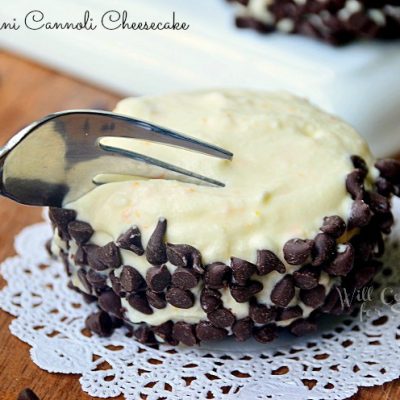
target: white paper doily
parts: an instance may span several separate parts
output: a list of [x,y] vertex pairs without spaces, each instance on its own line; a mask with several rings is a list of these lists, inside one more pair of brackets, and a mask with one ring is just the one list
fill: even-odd
[[[47,256],[43,243],[52,235],[47,222],[25,228],[16,238],[15,247],[18,255],[8,259],[0,265],[0,271],[9,284],[0,293],[0,307],[16,317],[10,325],[11,333],[31,346],[30,352],[33,362],[43,369],[52,372],[80,374],[82,389],[93,396],[105,398],[123,394],[127,400],[136,400],[141,398],[177,400],[190,399],[271,399],[275,400],[344,399],[356,393],[360,386],[379,385],[397,378],[400,374],[400,304],[388,305],[381,302],[382,290],[400,300],[400,279],[395,270],[400,262],[400,250],[396,244],[400,235],[397,227],[385,261],[385,268],[379,279],[381,286],[372,291],[373,300],[365,302],[362,316],[348,317],[333,320],[325,317],[318,333],[301,338],[284,335],[271,344],[263,345],[253,342],[239,344],[232,340],[221,343],[193,348],[176,348],[164,346],[157,350],[138,343],[128,336],[125,328],[119,329],[108,339],[82,333],[86,316],[95,309],[94,305],[84,304],[80,295],[67,288],[67,278],[62,265]],[[395,204],[396,215],[400,214],[399,201]]]

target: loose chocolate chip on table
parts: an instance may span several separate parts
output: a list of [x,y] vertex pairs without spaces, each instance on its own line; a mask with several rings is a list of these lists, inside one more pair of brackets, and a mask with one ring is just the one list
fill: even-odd
[[230,291],[233,298],[239,303],[243,303],[249,301],[251,297],[260,292],[263,288],[263,286],[261,282],[257,281],[249,281],[246,286],[240,286],[236,284],[232,284],[230,287]]
[[165,299],[165,295],[162,293],[158,293],[154,292],[147,288],[146,293],[147,299],[150,305],[153,307],[157,309],[162,309],[166,307],[167,303]]
[[387,197],[392,193],[394,192],[394,186],[389,181],[382,177],[379,177],[375,182],[376,190],[377,188],[378,193],[386,197]]
[[393,183],[400,183],[400,162],[396,160],[390,159],[382,159],[384,160],[380,160],[375,163],[375,167],[380,171],[381,176],[385,178],[389,181]]
[[364,190],[364,186],[365,172],[359,169],[356,169],[346,176],[346,188],[347,190],[351,195],[353,199],[361,199],[363,198]]
[[368,172],[368,167],[364,159],[357,155],[352,155],[351,158],[354,168],[362,170],[365,174],[366,176]]
[[336,258],[329,264],[322,268],[330,275],[335,276],[346,276],[350,272],[353,267],[355,258],[355,254],[353,246],[349,243],[343,245],[339,245],[338,252]]
[[227,336],[228,332],[227,330],[213,326],[210,322],[206,321],[202,321],[196,325],[196,335],[200,341],[205,341],[220,340]]
[[330,261],[335,257],[336,251],[336,240],[329,235],[324,233],[320,233],[315,236],[314,242],[314,246],[312,250],[312,260],[311,264],[315,267],[326,263]]
[[286,275],[276,284],[271,293],[271,299],[273,303],[280,307],[286,307],[294,297],[295,293],[294,278],[290,275]]
[[295,286],[299,287],[301,289],[311,289],[317,286],[319,281],[320,273],[319,269],[310,265],[306,265],[301,268],[293,273],[294,282]]
[[231,275],[231,271],[229,267],[225,264],[219,262],[215,262],[206,266],[205,277],[204,276],[206,286],[213,289],[219,289],[224,287],[230,280]]
[[297,239],[292,239],[286,242],[283,249],[284,257],[287,262],[292,265],[300,265],[305,263],[309,260],[314,243],[312,240],[304,240],[295,238]]
[[374,213],[383,214],[390,212],[390,203],[388,199],[382,195],[379,194],[374,192],[369,192],[368,195],[368,203],[370,207]]
[[344,220],[340,217],[335,215],[333,216],[325,217],[323,221],[323,226],[319,229],[323,232],[330,235],[331,236],[336,239],[343,235],[346,229],[346,225]]
[[117,317],[121,317],[122,316],[121,309],[121,301],[120,297],[115,294],[114,291],[109,290],[109,291],[102,292],[99,296],[98,301],[98,303],[100,308],[108,313],[112,314]]
[[103,311],[99,311],[88,316],[85,322],[86,327],[91,331],[102,337],[106,337],[111,335],[113,331],[113,322],[109,314]]
[[221,328],[227,328],[231,326],[235,322],[235,318],[233,314],[230,310],[224,308],[220,308],[208,314],[208,318],[211,323],[215,326]]
[[51,221],[57,228],[59,232],[60,236],[63,240],[70,240],[70,236],[68,230],[68,225],[71,221],[75,220],[77,215],[76,211],[68,209],[49,207],[49,217]]
[[120,282],[121,286],[125,291],[130,292],[136,292],[146,287],[146,283],[141,274],[134,268],[130,266],[123,266],[122,271],[120,275]]
[[170,285],[171,279],[171,275],[167,267],[164,265],[160,267],[152,267],[147,271],[146,276],[146,280],[147,284],[152,291],[157,292],[162,292]]
[[256,323],[259,324],[266,324],[275,320],[276,316],[276,308],[274,307],[270,307],[265,305],[254,303],[250,305],[249,311],[249,315],[252,320]]
[[86,277],[89,283],[96,289],[104,289],[107,285],[107,275],[102,274],[91,269],[90,268],[87,272]]
[[141,233],[138,227],[134,226],[126,231],[126,232],[120,235],[116,242],[117,246],[125,250],[131,251],[136,254],[140,256],[144,254],[144,249],[142,243],[141,237]]
[[146,250],[146,258],[149,263],[155,265],[160,265],[166,263],[167,261],[166,245],[164,242],[164,237],[166,232],[167,226],[167,222],[165,218],[160,218],[155,229],[150,238],[147,245]]
[[149,315],[153,314],[153,310],[152,309],[149,305],[147,298],[144,293],[131,293],[127,298],[128,302],[132,308],[133,307],[136,310],[144,314]]
[[167,291],[166,296],[166,298],[167,302],[175,307],[185,309],[191,308],[194,304],[194,297],[192,292],[178,288],[171,288]]
[[74,220],[76,221],[71,221],[68,225],[68,230],[69,234],[78,244],[82,244],[88,241],[92,236],[94,232],[93,228],[87,223],[86,222],[78,221]]
[[259,328],[255,328],[254,331],[253,335],[256,341],[257,341],[261,343],[267,343],[273,341],[277,336],[276,327],[273,325],[267,325]]
[[199,251],[195,248],[189,245],[181,244],[175,244],[167,243],[166,248],[168,261],[172,264],[179,267],[195,267],[196,269],[201,268],[201,256]]
[[17,400],[40,400],[38,396],[29,388],[25,388],[27,389],[23,389],[19,394],[17,398]]
[[308,306],[313,308],[317,308],[323,304],[324,304],[325,299],[326,295],[324,286],[323,285],[319,285],[315,287],[315,288],[307,290],[301,289],[300,292],[300,298],[303,303]]
[[362,200],[357,200],[352,203],[350,217],[348,223],[350,229],[358,227],[363,227],[367,225],[370,221],[372,217],[372,212],[369,206]]
[[120,266],[121,262],[121,259],[118,247],[116,246],[114,242],[111,242],[102,247],[97,246],[93,245],[87,245],[83,247],[87,255],[87,260],[90,267],[96,270],[100,271],[108,269],[114,269]]
[[182,267],[179,267],[173,272],[172,277],[172,286],[180,288],[186,290],[196,287],[199,281],[199,277],[197,273],[192,269],[190,269]]
[[246,318],[236,321],[232,327],[232,331],[237,341],[244,341],[248,339],[252,336],[252,332],[254,324],[253,321],[249,318]]
[[202,308],[206,313],[210,313],[214,311],[222,305],[221,296],[220,292],[219,291],[207,288],[204,288],[201,293],[200,298],[200,303]]
[[303,311],[300,306],[293,306],[291,307],[285,308],[281,310],[278,314],[277,321],[285,321],[290,319],[302,317]]
[[195,327],[192,325],[185,322],[180,321],[180,322],[175,323],[173,327],[172,334],[173,338],[177,340],[187,346],[193,346],[197,343],[197,339],[195,333]]
[[290,325],[289,329],[292,334],[296,336],[300,336],[311,333],[315,332],[317,330],[317,326],[314,322],[308,321],[304,319],[300,319],[295,321]]
[[258,274],[262,276],[267,274],[273,271],[276,271],[280,273],[285,273],[286,271],[285,265],[283,263],[272,251],[266,250],[258,250],[257,253],[257,262],[256,260]]
[[92,291],[92,287],[87,278],[87,274],[85,270],[81,268],[81,269],[78,270],[77,275],[84,288],[86,292],[90,294]]
[[233,276],[236,282],[240,285],[245,285],[247,282],[256,271],[256,265],[253,264],[249,262],[236,257],[232,257],[231,260],[231,267]]

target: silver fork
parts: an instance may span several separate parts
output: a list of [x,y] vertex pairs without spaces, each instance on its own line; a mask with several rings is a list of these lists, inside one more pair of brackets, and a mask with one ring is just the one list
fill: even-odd
[[221,148],[155,125],[111,112],[92,110],[71,110],[52,114],[27,126],[10,139],[8,143],[0,150],[0,194],[23,204],[32,205],[60,207],[64,204],[76,200],[96,187],[95,177],[102,174],[134,175],[150,178],[161,177],[167,179],[176,179],[194,183],[223,187],[224,183],[148,156],[142,154],[101,143],[101,139],[105,137],[134,138],[174,146],[227,160],[232,160],[233,153]]

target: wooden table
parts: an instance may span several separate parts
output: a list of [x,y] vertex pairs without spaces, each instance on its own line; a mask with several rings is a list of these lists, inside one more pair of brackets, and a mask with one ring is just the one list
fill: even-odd
[[[120,97],[116,94],[92,86],[7,53],[0,52],[0,144],[4,143],[12,134],[25,125],[42,116],[58,110],[78,108],[105,108],[112,109],[115,103]],[[92,399],[81,391],[77,375],[50,374],[38,368],[30,359],[28,345],[20,341],[10,334],[8,327],[12,317],[0,310],[0,400],[15,400],[20,390],[27,387],[31,388],[44,400],[59,400]],[[20,206],[4,198],[0,198],[0,261],[14,254],[13,237],[25,226],[40,220],[40,210],[33,208]],[[351,400],[391,400],[400,399],[400,382],[396,381],[377,388],[361,389],[357,395],[353,396]],[[6,283],[0,281],[1,286]]]

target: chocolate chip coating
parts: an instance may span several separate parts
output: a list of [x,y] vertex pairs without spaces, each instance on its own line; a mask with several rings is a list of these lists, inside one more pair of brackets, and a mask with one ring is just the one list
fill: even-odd
[[68,230],[69,234],[78,244],[82,244],[88,241],[92,236],[94,232],[92,228],[88,223],[80,221],[73,221],[69,222],[68,226]]
[[144,249],[142,244],[141,233],[138,227],[134,226],[119,236],[116,242],[117,246],[125,250],[131,251],[136,254],[140,256],[144,254]]
[[285,243],[283,250],[285,260],[288,264],[295,265],[300,265],[305,263],[309,260],[314,243],[312,240],[292,239]]
[[353,267],[355,258],[355,254],[353,246],[349,243],[341,246],[344,247],[337,254],[335,259],[329,264],[322,268],[330,275],[335,276],[346,276],[350,272]]
[[365,177],[368,173],[368,168],[367,164],[363,158],[357,155],[352,155],[351,158],[354,168],[361,170],[365,175]]
[[195,333],[195,327],[192,325],[185,322],[180,321],[180,322],[175,323],[173,327],[172,334],[173,338],[177,340],[187,346],[193,346],[197,343],[197,339]]
[[396,160],[392,159],[382,159],[384,160],[379,160],[375,163],[375,167],[379,170],[382,177],[386,178],[389,182],[394,183],[400,183],[400,162]]
[[346,224],[344,220],[340,217],[336,215],[333,216],[325,217],[323,221],[323,225],[320,229],[322,232],[327,234],[336,239],[343,235],[345,232],[346,228]]
[[89,283],[96,289],[105,289],[107,285],[107,275],[97,272],[91,269],[90,268],[87,272],[86,277]]
[[234,279],[240,285],[245,285],[247,282],[256,271],[257,270],[256,265],[253,264],[245,260],[239,259],[241,258],[232,257],[231,260],[231,267]]
[[389,201],[386,197],[375,192],[369,192],[368,195],[368,203],[371,209],[374,213],[381,214],[386,214],[390,212],[390,205]]
[[195,248],[189,245],[181,244],[175,244],[167,243],[166,247],[167,257],[169,262],[174,265],[180,267],[186,267],[190,268],[192,267],[198,270],[202,267],[201,258],[200,252]]
[[260,324],[266,324],[274,321],[276,317],[276,310],[274,307],[270,307],[262,304],[260,304],[255,303],[250,305],[249,311],[249,315],[250,317],[255,323]]
[[153,314],[153,310],[150,306],[146,297],[143,293],[131,293],[127,298],[129,305],[135,309],[136,310],[144,314],[149,315]]
[[124,297],[125,295],[125,293],[122,288],[120,282],[119,278],[115,276],[114,271],[111,271],[109,274],[109,278],[111,282],[112,289],[117,296]]
[[286,275],[276,284],[271,293],[271,301],[276,305],[280,307],[287,307],[287,306],[293,298],[295,294],[295,289],[293,276],[289,275]]
[[317,308],[324,304],[326,293],[325,294],[325,289],[323,285],[317,285],[315,288],[307,290],[302,289],[301,291],[300,289],[300,298],[303,303],[308,306],[313,308]]
[[192,292],[178,288],[173,287],[168,290],[166,294],[166,298],[167,302],[175,307],[185,309],[191,308],[194,304],[194,297]]
[[205,276],[204,278],[206,286],[213,289],[220,289],[224,287],[230,280],[231,274],[231,270],[227,265],[220,262],[216,262],[206,266]]
[[165,299],[165,295],[163,293],[159,293],[151,291],[152,290],[147,289],[146,292],[147,299],[149,304],[153,307],[157,309],[162,309],[166,307],[167,303]]
[[196,329],[196,335],[200,341],[205,341],[220,340],[227,336],[228,332],[227,330],[213,326],[210,322],[206,321],[202,321],[197,324]]
[[199,277],[197,273],[193,270],[188,268],[178,267],[174,272],[172,275],[172,286],[180,288],[186,290],[196,287],[199,281]]
[[285,308],[279,311],[277,318],[277,321],[284,321],[292,319],[301,317],[303,315],[303,311],[301,307],[299,306],[294,306],[286,308]]
[[235,317],[231,311],[225,308],[220,308],[208,314],[208,318],[211,323],[215,326],[221,328],[227,328],[232,326],[235,321]]
[[201,293],[200,298],[200,303],[202,308],[206,313],[210,313],[214,311],[222,305],[221,296],[220,292],[219,291],[207,288],[204,288]]
[[90,267],[96,270],[100,271],[108,269],[114,269],[119,267],[121,263],[121,259],[119,251],[115,243],[111,242],[102,247],[97,246],[93,245],[88,245],[84,247],[87,255],[87,260]]
[[101,293],[98,298],[98,303],[100,308],[104,311],[113,315],[117,317],[121,317],[122,316],[121,309],[121,301],[120,297],[110,290],[111,291],[106,291]]
[[312,260],[311,264],[316,267],[329,262],[335,257],[336,251],[336,240],[329,235],[324,233],[320,233],[315,236],[314,242],[314,246],[312,250]]
[[261,343],[267,343],[273,341],[277,336],[276,327],[273,325],[267,325],[259,328],[255,328],[254,331],[253,335],[256,341],[257,341]]
[[231,294],[234,299],[239,303],[244,303],[250,300],[251,297],[260,292],[263,288],[263,286],[261,282],[257,281],[249,281],[247,285],[245,286],[240,286],[236,284],[232,284],[230,287]]
[[92,291],[92,287],[87,278],[87,274],[86,271],[81,268],[81,269],[78,270],[77,275],[85,290],[89,295]]
[[130,292],[136,292],[146,287],[146,283],[141,274],[134,268],[130,266],[123,266],[120,276],[120,282],[121,286],[125,291]]
[[62,208],[58,208],[50,207],[49,210],[49,217],[54,226],[57,227],[60,237],[64,240],[70,240],[71,238],[68,231],[68,224],[72,221],[76,219],[77,214],[75,210],[66,209]]
[[172,321],[168,321],[164,323],[157,326],[152,327],[152,329],[155,335],[156,335],[165,341],[170,344],[176,345],[180,342],[173,338],[173,327],[174,325]]
[[293,273],[294,283],[298,288],[303,289],[311,289],[317,286],[319,281],[320,273],[319,269],[315,267],[310,265],[306,265]]
[[272,251],[266,250],[257,250],[257,271],[260,276],[265,275],[273,271],[276,271],[280,273],[285,273],[286,271],[285,265],[283,263]]
[[386,179],[382,177],[378,177],[376,181],[375,182],[376,188],[379,194],[380,194],[386,197],[390,196],[390,194],[394,192],[394,187],[392,183],[391,183]]
[[91,331],[102,337],[107,337],[111,335],[113,331],[113,322],[111,318],[107,313],[103,311],[99,311],[88,316],[85,322],[86,327]]
[[346,188],[348,192],[349,192],[353,199],[361,199],[363,198],[364,190],[364,186],[365,172],[359,169],[356,169],[347,175],[346,182]]
[[232,332],[234,335],[236,340],[240,342],[244,341],[248,339],[252,336],[252,332],[254,324],[252,320],[249,318],[246,318],[236,321],[232,327]]
[[152,291],[157,292],[162,292],[170,285],[171,279],[171,275],[168,269],[164,264],[160,267],[152,267],[147,271],[146,276],[146,281],[148,286]]
[[362,200],[355,200],[352,205],[350,216],[348,224],[350,229],[357,227],[357,228],[366,226],[371,220],[372,216],[372,212],[369,206]]
[[317,325],[313,322],[306,320],[303,319],[299,319],[295,321],[290,325],[289,329],[292,334],[296,336],[301,336],[315,332],[317,329]]
[[166,246],[164,242],[164,237],[166,232],[167,224],[166,219],[161,218],[158,222],[156,227],[149,240],[146,249],[146,258],[149,263],[155,265],[159,265],[163,264],[167,262],[167,257]]

